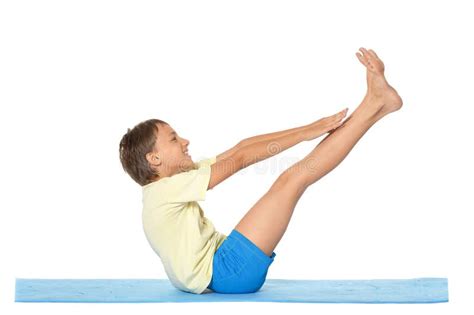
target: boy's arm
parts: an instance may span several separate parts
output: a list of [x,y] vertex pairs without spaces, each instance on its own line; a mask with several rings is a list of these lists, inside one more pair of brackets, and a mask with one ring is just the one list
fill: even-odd
[[306,126],[280,132],[258,136],[243,140],[230,149],[216,156],[216,162],[211,165],[210,179],[207,190],[212,189],[217,185],[242,169],[256,162],[278,153],[306,139],[308,130]]
[[241,167],[245,168],[260,161],[280,153],[293,146],[303,141],[307,140],[308,126],[303,126],[301,127],[294,128],[287,130],[258,136],[243,140],[237,154],[242,164]]
[[216,162],[234,156],[244,147],[254,143],[260,143],[264,141],[274,140],[273,141],[282,136],[287,136],[294,133],[301,133],[304,129],[308,128],[309,124],[304,126],[298,127],[286,130],[270,133],[255,136],[241,140],[239,143],[226,151],[221,153],[216,156]]
[[348,111],[346,109],[331,116],[322,118],[308,125],[271,133],[260,135],[242,140],[236,147],[237,155],[242,163],[243,168],[282,152],[291,147],[303,141],[308,141],[316,138],[338,127],[343,123],[342,119]]
[[211,165],[211,176],[208,189],[212,189],[215,186],[240,170],[250,165],[282,152],[287,149],[301,142],[314,139],[324,134],[329,131],[331,132],[342,125],[344,116],[348,112],[344,110],[332,116],[322,118],[308,125],[272,133],[260,135],[242,140],[236,145],[230,149],[216,156],[216,163]]

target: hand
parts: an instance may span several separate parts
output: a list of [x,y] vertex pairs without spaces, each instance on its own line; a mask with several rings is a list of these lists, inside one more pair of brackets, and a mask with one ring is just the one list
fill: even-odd
[[340,126],[344,122],[343,119],[347,114],[348,108],[347,108],[333,115],[326,117],[324,117],[308,125],[305,131],[305,140],[307,141],[312,140]]

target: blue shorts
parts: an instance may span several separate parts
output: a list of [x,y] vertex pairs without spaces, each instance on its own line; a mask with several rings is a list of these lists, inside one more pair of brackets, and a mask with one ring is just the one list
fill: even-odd
[[243,235],[234,229],[227,237],[214,254],[213,263],[213,273],[211,281],[208,288],[215,292],[232,294],[243,293],[252,293],[258,291],[263,285],[266,279],[267,272],[269,267],[272,263],[277,253],[273,252],[270,258],[263,251]]

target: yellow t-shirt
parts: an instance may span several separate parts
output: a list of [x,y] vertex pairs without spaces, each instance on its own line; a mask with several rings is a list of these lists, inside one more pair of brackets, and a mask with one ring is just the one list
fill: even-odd
[[196,162],[194,169],[166,177],[142,187],[143,195],[143,207],[142,218],[144,231],[147,239],[153,249],[160,258],[169,279],[174,286],[183,291],[200,294],[205,291],[211,281],[213,257],[214,253],[227,237],[227,236],[215,230],[213,223],[207,218],[197,201],[204,201],[210,179],[211,169],[210,165],[216,162],[216,156]]

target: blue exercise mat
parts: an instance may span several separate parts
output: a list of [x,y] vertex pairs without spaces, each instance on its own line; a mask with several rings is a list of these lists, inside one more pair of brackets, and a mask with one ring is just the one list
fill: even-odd
[[448,302],[448,279],[442,278],[391,279],[385,280],[309,280],[267,279],[261,289],[255,293],[245,294],[220,294],[207,289],[201,294],[195,294],[177,290],[168,279],[22,279],[16,278],[15,302],[71,302],[102,303],[135,303],[158,302],[282,302],[309,303],[431,303]]

